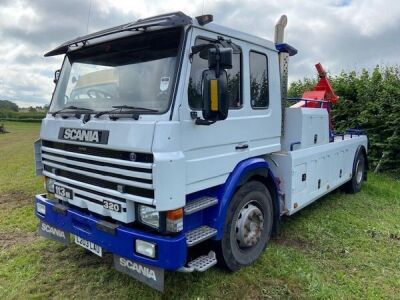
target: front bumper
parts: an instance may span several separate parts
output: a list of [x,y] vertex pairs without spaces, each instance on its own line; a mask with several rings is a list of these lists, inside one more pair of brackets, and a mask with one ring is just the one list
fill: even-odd
[[[173,237],[157,235],[126,227],[122,225],[117,226],[113,232],[107,232],[98,225],[101,220],[93,216],[71,208],[61,211],[57,208],[57,203],[46,199],[45,195],[37,195],[35,198],[35,212],[37,217],[43,222],[89,241],[100,246],[105,250],[114,254],[131,259],[140,263],[150,265],[169,270],[176,270],[185,265],[187,258],[186,236],[182,233]],[[136,239],[147,241],[156,244],[157,254],[155,259],[147,258],[135,253],[134,245]],[[45,205],[46,209],[45,215],[38,212],[36,202]]]

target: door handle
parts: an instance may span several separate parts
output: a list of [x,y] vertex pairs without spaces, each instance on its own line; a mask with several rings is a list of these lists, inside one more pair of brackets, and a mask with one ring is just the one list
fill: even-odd
[[238,145],[234,148],[237,150],[243,150],[248,148],[249,147],[248,144],[241,144],[243,145]]

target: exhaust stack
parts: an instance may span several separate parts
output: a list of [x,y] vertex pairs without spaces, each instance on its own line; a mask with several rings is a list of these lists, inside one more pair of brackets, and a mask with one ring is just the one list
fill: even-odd
[[279,45],[284,45],[284,31],[287,24],[287,15],[282,15],[275,26],[275,32],[274,41],[276,46],[280,52],[279,54],[280,75],[281,83],[281,95],[282,105],[286,100],[287,96],[288,76],[288,71],[289,53],[287,52],[280,51]]
[[281,85],[281,96],[282,118],[282,137],[284,133],[284,119],[285,103],[287,98],[288,82],[288,70],[289,56],[293,56],[293,55],[297,54],[297,50],[293,47],[285,43],[284,42],[284,31],[287,24],[287,15],[282,15],[278,21],[275,26],[275,31],[274,40],[276,48],[279,52],[280,79]]

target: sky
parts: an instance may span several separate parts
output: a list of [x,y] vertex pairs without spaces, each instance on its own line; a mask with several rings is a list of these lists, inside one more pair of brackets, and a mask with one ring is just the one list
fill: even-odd
[[284,40],[299,50],[298,54],[291,58],[289,66],[289,81],[315,76],[314,65],[320,61],[332,76],[343,71],[370,69],[377,65],[382,66],[400,64],[400,1],[396,0],[284,0],[193,0],[189,1],[161,0],[144,1],[138,0],[0,0],[0,99],[8,99],[14,101],[20,106],[33,106],[49,104],[54,87],[53,80],[55,70],[61,68],[62,56],[45,58],[43,54],[69,39],[102,29],[158,14],[175,11],[182,11],[191,16],[206,14],[214,14],[214,22],[272,40],[274,32],[274,25],[282,14],[287,14],[288,20]]

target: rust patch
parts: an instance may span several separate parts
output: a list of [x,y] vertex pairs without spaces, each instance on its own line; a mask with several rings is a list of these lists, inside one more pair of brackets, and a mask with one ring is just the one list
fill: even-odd
[[0,250],[3,249],[9,249],[14,246],[19,245],[31,244],[37,237],[37,234],[32,232],[0,232]]
[[9,208],[7,209],[19,208],[27,205],[33,203],[33,199],[32,195],[28,195],[25,193],[21,191],[13,191],[8,193],[0,195],[0,207]]

